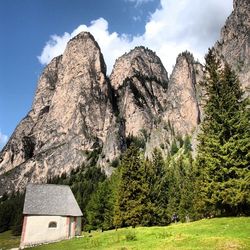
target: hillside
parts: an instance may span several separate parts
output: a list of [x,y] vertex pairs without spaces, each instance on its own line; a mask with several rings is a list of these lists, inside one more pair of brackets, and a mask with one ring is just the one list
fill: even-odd
[[250,217],[240,217],[238,218],[222,218],[201,220],[196,222],[178,224],[173,224],[167,227],[149,227],[127,228],[102,232],[94,232],[90,234],[86,233],[83,238],[79,238],[52,244],[31,248],[35,250],[74,250],[93,249],[97,250],[120,249],[126,250],[135,249],[142,249],[146,250],[161,249],[183,249],[219,250],[238,249],[245,250],[250,249]]

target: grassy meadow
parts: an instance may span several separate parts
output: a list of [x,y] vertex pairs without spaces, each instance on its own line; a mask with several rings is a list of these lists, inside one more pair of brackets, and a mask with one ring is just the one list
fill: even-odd
[[83,237],[51,244],[35,247],[31,249],[38,250],[80,250],[84,249],[89,250],[93,249],[100,250],[108,249],[115,250],[145,250],[149,249],[164,250],[162,249],[171,250],[179,249],[202,250],[210,249],[219,250],[234,250],[238,249],[245,250],[250,250],[250,217],[240,217],[236,218],[221,218],[209,219],[188,223],[179,223],[164,227],[147,227],[127,228],[102,232],[83,233]]

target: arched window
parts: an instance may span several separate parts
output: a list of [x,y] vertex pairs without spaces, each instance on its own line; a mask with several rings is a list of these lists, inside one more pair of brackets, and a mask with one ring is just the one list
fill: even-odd
[[53,221],[51,223],[50,221],[48,227],[51,228],[56,228],[57,226],[57,222]]

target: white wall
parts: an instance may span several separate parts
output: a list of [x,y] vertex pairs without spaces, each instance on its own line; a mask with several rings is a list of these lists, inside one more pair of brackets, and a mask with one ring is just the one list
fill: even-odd
[[[61,216],[35,216],[29,215],[31,216],[27,216],[27,220],[24,235],[23,242],[21,243],[21,247],[22,246],[37,244],[42,243],[59,240],[63,239],[68,238],[69,228],[67,224],[67,217]],[[48,226],[50,221],[54,221],[58,223],[56,228],[49,228]]]

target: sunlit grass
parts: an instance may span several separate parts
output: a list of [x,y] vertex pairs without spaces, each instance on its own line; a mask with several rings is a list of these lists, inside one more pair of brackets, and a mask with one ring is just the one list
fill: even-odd
[[237,218],[221,218],[201,220],[196,222],[182,224],[180,223],[175,224],[165,227],[147,227],[127,228],[103,232],[84,233],[82,238],[76,238],[71,240],[40,246],[33,248],[39,250],[67,250],[72,249],[76,250],[85,249],[91,249],[102,250],[106,249],[117,250],[142,250],[146,249],[169,250],[181,249],[204,250],[208,249],[221,250],[234,250],[238,249],[245,250],[250,249],[250,217],[241,217]]

